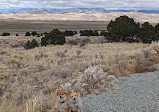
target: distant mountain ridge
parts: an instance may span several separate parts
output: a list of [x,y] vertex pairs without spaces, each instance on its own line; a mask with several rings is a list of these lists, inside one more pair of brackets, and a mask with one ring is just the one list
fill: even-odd
[[132,18],[136,21],[140,22],[144,22],[159,23],[159,14],[152,14],[137,12],[109,12],[109,13],[93,11],[82,12],[82,10],[79,12],[73,12],[55,13],[51,13],[47,11],[41,10],[37,10],[39,11],[34,11],[27,13],[29,12],[17,13],[12,13],[4,14],[0,14],[0,19],[5,20],[54,20],[71,21],[108,21],[113,20],[120,16],[125,15],[126,15]]
[[50,13],[50,12],[43,10],[38,10],[30,12],[30,14],[46,14]]
[[49,8],[40,8],[42,9],[36,8],[9,8],[7,9],[0,9],[0,13],[23,13],[25,12],[30,13],[35,12],[33,13],[38,13],[42,12],[41,13],[45,12],[52,13],[58,13],[73,12],[79,12],[83,13],[88,12],[93,12],[91,11],[96,12],[101,12],[105,13],[114,12],[135,12],[148,13],[152,13],[159,14],[159,10],[131,10],[121,9],[113,10],[102,8],[69,8],[65,9],[67,8],[63,9]]

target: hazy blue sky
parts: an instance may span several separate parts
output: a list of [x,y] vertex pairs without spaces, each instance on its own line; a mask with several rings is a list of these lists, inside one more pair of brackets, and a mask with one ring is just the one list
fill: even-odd
[[98,8],[115,9],[155,9],[159,8],[159,0],[0,0],[0,8],[20,7],[24,7],[29,8],[29,7],[36,8],[43,8],[47,7],[54,8]]

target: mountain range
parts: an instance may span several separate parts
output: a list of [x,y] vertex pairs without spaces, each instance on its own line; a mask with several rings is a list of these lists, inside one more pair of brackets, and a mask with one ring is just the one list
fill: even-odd
[[42,9],[36,8],[9,8],[1,9],[0,7],[0,13],[21,13],[25,12],[29,13],[35,11],[43,10],[50,13],[59,13],[74,12],[79,12],[83,13],[88,12],[101,12],[105,13],[114,12],[135,12],[148,13],[152,13],[159,14],[159,10],[156,9],[152,10],[137,10],[133,9],[135,10],[118,9],[115,10],[102,8],[67,8],[63,9],[49,8],[40,8]]
[[30,12],[14,13],[0,14],[0,19],[5,20],[52,20],[69,21],[108,21],[113,20],[118,17],[124,15],[126,15],[132,18],[136,21],[140,22],[144,22],[159,23],[159,14],[152,14],[137,12],[109,12],[109,13],[93,11],[82,12],[71,12],[55,13],[51,13],[47,11],[43,10],[37,10]]

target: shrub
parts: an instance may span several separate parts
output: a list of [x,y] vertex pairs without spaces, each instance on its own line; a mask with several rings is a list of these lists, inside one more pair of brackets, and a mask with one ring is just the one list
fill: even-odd
[[51,31],[51,32],[46,34],[45,37],[42,37],[41,42],[41,46],[45,46],[49,44],[62,45],[65,43],[65,37],[64,33],[58,30],[59,29],[55,29]]
[[34,31],[30,34],[33,36],[37,35],[37,33],[38,32]]
[[37,47],[39,46],[37,41],[34,39],[33,38],[31,45],[32,43],[32,48]]
[[11,67],[15,67],[17,65],[18,61],[15,59],[10,59],[9,61],[8,59],[8,64],[11,65],[13,66]]
[[75,31],[71,31],[65,30],[64,32],[65,36],[73,36],[77,34],[77,32]]
[[44,35],[48,33],[46,32],[43,33]]
[[117,79],[113,75],[109,75],[101,69],[96,66],[92,67],[90,67],[85,70],[84,71],[80,76],[73,80],[71,80],[71,84],[66,83],[66,84],[61,86],[66,87],[68,86],[66,85],[70,86],[70,85],[74,88],[76,88],[80,90],[81,90],[82,95],[93,94],[98,94],[98,93],[107,91],[116,87],[116,84],[115,83]]
[[80,43],[80,47],[82,47],[91,42],[89,38],[85,38],[83,39],[82,39]]
[[154,46],[153,48],[158,54],[159,52],[159,47],[158,46]]
[[[138,42],[142,41],[144,43],[151,43],[153,41],[158,41],[159,39],[159,33],[158,28],[159,30],[159,25],[158,23],[155,27],[150,24],[151,23],[145,22],[144,23],[140,25],[139,21],[137,24],[133,19],[134,18],[130,18],[127,16],[121,16],[117,18],[116,17],[115,21],[110,21],[110,22],[107,27],[108,31],[108,32],[105,37],[107,36],[107,39],[110,41],[114,41],[116,42],[123,41],[131,43],[132,42]],[[103,35],[102,33],[101,35]]]
[[101,31],[100,36],[105,36],[106,37],[107,36],[107,32],[103,31]]
[[42,35],[38,33],[37,36],[38,37],[40,37]]
[[0,98],[3,94],[3,91],[1,87],[0,90]]
[[7,53],[7,52],[3,50],[4,51],[0,51],[0,55],[8,54]]
[[24,46],[25,49],[31,49],[31,43],[32,42],[28,41],[27,42]]
[[67,67],[62,68],[60,70],[60,74],[61,76],[60,77],[64,78],[62,79],[66,79],[66,78],[71,76],[72,72],[71,68]]
[[17,33],[16,36],[19,36]]
[[155,31],[158,32],[159,32],[159,22],[155,27]]
[[65,58],[65,52],[59,51],[58,52],[57,50],[56,55],[62,59],[64,56]]
[[95,29],[93,37],[94,36],[99,36],[97,29],[96,31]]
[[[0,81],[8,79],[8,75],[1,73],[0,74]],[[0,89],[1,89],[1,88],[0,87]],[[1,91],[0,90],[0,92],[1,92]],[[0,96],[1,96],[1,95],[0,94]]]
[[89,42],[90,44],[90,39],[88,38],[84,38],[83,40],[82,38],[82,43],[88,44]]
[[84,31],[80,30],[80,34],[81,32],[80,36],[88,36],[86,37],[93,36],[99,36],[98,32],[97,31],[96,29],[95,31],[89,30],[82,30]]
[[154,50],[143,50],[142,53],[144,54],[145,58],[147,58],[152,55],[156,55],[158,53]]
[[69,39],[68,42],[68,44],[73,45],[78,45],[78,43],[77,39]]
[[153,35],[153,40],[155,41],[159,41],[159,31]]
[[151,43],[154,39],[154,41],[158,39],[154,36],[156,36],[155,33],[155,28],[147,22],[146,22],[142,24],[140,29],[139,30],[138,34],[137,32],[137,37],[142,40],[143,43]]
[[1,35],[4,36],[10,36],[10,33],[5,32]]
[[135,71],[133,72],[138,73],[140,73],[153,72],[157,70],[154,66],[151,65],[154,65],[150,62],[141,63],[138,59],[137,62],[137,63],[134,69]]
[[38,42],[34,39],[30,42],[31,41],[27,41],[27,42],[24,46],[25,49],[31,49],[37,47],[39,47]]
[[78,56],[83,52],[81,50],[77,49],[76,52],[76,53]]
[[37,72],[41,72],[45,70],[46,70],[46,66],[42,65],[44,64],[40,64],[38,65],[37,66]]
[[41,40],[41,46],[45,46],[46,47],[48,43],[47,41],[49,40],[45,37],[42,37]]
[[77,31],[74,31],[74,35],[77,35],[78,34]]
[[44,53],[45,52],[40,52],[39,54],[35,55],[35,60],[40,60],[42,58],[48,58],[48,54]]
[[117,18],[116,17],[115,21],[111,20],[107,27],[108,31],[109,40],[118,42],[121,41],[126,41],[126,40],[128,37],[132,39],[134,39],[134,37],[136,34],[139,28],[140,24],[135,22],[133,19],[134,18],[130,18],[127,16],[121,16]]
[[73,45],[77,45],[80,44],[80,47],[84,46],[89,43],[91,42],[89,38],[85,38],[81,39],[80,38],[76,38],[74,39],[69,39],[67,42],[67,44]]
[[25,36],[29,36],[32,35],[28,32],[26,32]]
[[22,43],[18,43],[11,46],[13,48],[23,47],[25,45]]

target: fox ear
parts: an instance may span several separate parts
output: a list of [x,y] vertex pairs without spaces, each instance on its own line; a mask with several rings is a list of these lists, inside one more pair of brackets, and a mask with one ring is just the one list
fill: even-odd
[[56,91],[57,96],[60,91],[58,88]]
[[78,94],[78,89],[76,88],[75,87],[74,92],[77,92]]
[[72,91],[70,90],[68,90],[68,95],[70,95]]

